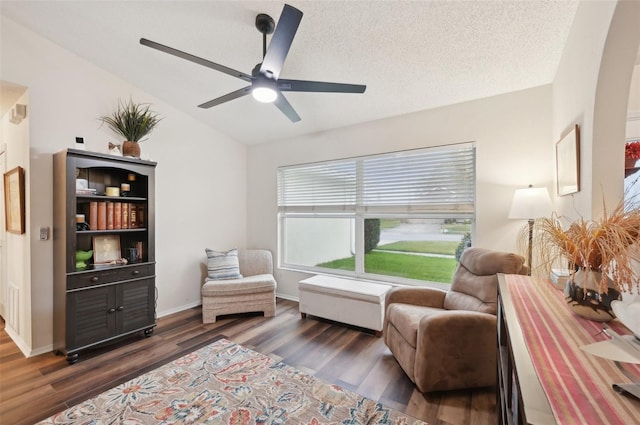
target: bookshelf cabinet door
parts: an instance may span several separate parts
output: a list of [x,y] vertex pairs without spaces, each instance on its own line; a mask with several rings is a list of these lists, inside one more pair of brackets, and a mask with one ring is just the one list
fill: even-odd
[[153,278],[119,284],[117,289],[118,329],[118,333],[125,333],[147,328],[155,324],[155,284]]
[[115,289],[108,286],[68,293],[67,344],[67,350],[70,351],[84,347],[109,338],[115,334],[116,329],[115,298]]

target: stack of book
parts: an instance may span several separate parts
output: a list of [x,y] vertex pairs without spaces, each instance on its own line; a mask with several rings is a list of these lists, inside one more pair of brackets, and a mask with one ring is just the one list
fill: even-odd
[[553,268],[550,273],[550,279],[554,286],[559,289],[564,290],[566,283],[570,276],[570,270],[566,269]]
[[146,226],[145,219],[145,206],[131,203],[103,201],[95,201],[89,203],[89,226],[91,230],[113,230],[126,229],[143,228]]
[[76,194],[79,195],[95,195],[96,193],[96,189],[86,188],[76,188]]

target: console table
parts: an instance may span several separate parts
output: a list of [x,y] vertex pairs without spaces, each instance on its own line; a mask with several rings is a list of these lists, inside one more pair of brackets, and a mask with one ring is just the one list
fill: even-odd
[[[568,424],[618,424],[623,425],[640,423],[640,401],[617,393],[612,388],[613,383],[626,383],[631,382],[613,361],[594,356],[581,350],[581,346],[609,338],[601,332],[602,324],[584,319],[571,312],[564,299],[562,292],[555,288],[549,281],[527,276],[499,274],[498,331],[498,406],[499,424],[561,425]],[[617,320],[606,324],[620,334],[629,334],[628,330]],[[626,371],[640,378],[639,365],[624,364]]]

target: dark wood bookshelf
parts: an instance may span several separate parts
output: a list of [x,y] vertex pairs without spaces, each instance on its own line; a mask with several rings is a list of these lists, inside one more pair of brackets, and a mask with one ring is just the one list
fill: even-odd
[[[81,351],[115,341],[138,332],[149,337],[156,325],[155,308],[155,225],[154,200],[155,162],[71,149],[67,149],[54,155],[54,319],[54,351],[67,356],[69,363],[76,362]],[[91,202],[125,203],[139,207],[144,211],[144,226],[129,228],[91,228],[84,230],[77,228],[76,216],[85,214],[86,227],[91,220]],[[92,251],[99,238],[115,236],[120,249],[114,248],[114,261],[107,260],[102,264],[93,264],[94,254],[84,268],[76,264],[76,251]],[[107,187],[119,187],[123,183],[131,184],[131,196],[108,196],[104,194]],[[129,247],[142,246],[142,257],[123,264],[121,258],[126,258]],[[95,194],[77,193],[77,180],[81,176],[91,190],[95,190]],[[120,212],[119,222],[129,221],[131,217]],[[116,220],[112,210],[111,224]]]

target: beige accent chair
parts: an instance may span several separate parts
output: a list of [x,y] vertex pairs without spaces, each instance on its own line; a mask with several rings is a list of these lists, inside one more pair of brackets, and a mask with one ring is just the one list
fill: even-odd
[[238,260],[240,272],[243,277],[238,279],[216,280],[206,280],[201,290],[203,323],[215,323],[218,316],[222,315],[251,312],[263,312],[265,317],[274,317],[276,306],[275,292],[277,285],[273,275],[273,260],[270,250],[246,250],[238,252]]
[[514,274],[527,274],[529,269],[524,263],[524,258],[516,254],[493,251],[481,248],[467,248],[462,254],[449,291],[422,287],[396,287],[387,293],[385,304],[386,308],[383,333],[385,342],[404,371],[421,392],[461,389],[495,385],[497,370],[497,273]]

